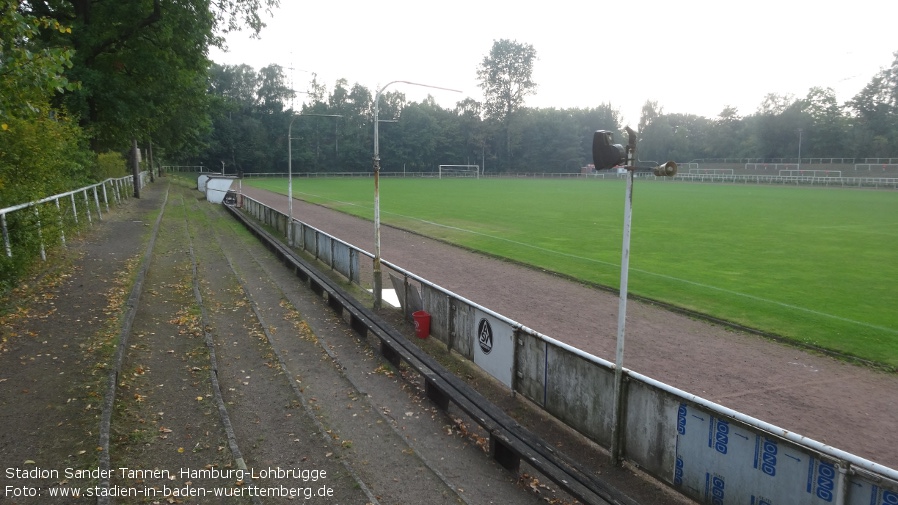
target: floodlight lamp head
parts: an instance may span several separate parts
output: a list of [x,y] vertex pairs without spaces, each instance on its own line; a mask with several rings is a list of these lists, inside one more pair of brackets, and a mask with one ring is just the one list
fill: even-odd
[[594,133],[592,149],[593,151],[593,160],[596,170],[605,170],[621,164],[624,160],[625,156],[625,149],[619,144],[613,144],[613,137],[612,132],[604,130],[599,130]]

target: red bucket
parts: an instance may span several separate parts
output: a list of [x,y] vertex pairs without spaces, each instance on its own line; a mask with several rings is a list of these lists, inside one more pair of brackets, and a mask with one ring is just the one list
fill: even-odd
[[423,310],[414,312],[413,315],[416,337],[423,339],[428,337],[430,333],[430,322],[431,318],[430,314]]

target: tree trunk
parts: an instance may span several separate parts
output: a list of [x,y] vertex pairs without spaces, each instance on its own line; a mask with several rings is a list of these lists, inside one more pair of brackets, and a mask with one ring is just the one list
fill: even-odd
[[154,166],[153,157],[152,142],[153,141],[149,140],[148,145],[148,164],[149,168],[150,182],[155,182],[154,171],[155,170]]
[[136,138],[132,138],[132,151],[131,155],[132,167],[132,173],[134,193],[134,197],[140,199],[140,180],[139,155],[137,142]]

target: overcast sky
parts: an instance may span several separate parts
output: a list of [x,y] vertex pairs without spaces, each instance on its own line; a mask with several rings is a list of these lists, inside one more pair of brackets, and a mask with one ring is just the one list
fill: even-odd
[[[626,124],[637,126],[641,105],[647,100],[656,100],[666,113],[691,113],[715,118],[725,105],[735,105],[743,116],[754,112],[768,92],[804,97],[812,86],[833,87],[840,103],[850,100],[881,68],[890,66],[898,49],[898,3],[894,0],[856,0],[849,2],[758,0],[738,3],[713,0],[608,2],[597,0],[556,0],[545,2],[455,0],[451,2],[344,0],[338,2],[281,0],[282,5],[269,17],[258,41],[243,33],[228,35],[229,53],[213,50],[210,59],[221,64],[249,64],[257,70],[270,64],[281,65],[297,90],[304,90],[313,71],[330,91],[339,77],[366,87],[373,93],[388,81],[403,80],[462,90],[459,94],[394,83],[387,90],[404,92],[409,100],[421,101],[429,92],[445,108],[466,97],[482,100],[475,71],[495,40],[508,39],[533,45],[537,54],[533,77],[538,86],[537,94],[526,99],[528,107],[587,108],[609,103],[622,112]],[[296,109],[305,97],[298,95]]]

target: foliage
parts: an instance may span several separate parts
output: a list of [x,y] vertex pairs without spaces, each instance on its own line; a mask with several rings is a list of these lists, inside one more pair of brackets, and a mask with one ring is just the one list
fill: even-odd
[[502,121],[510,117],[514,112],[522,107],[526,96],[534,94],[536,90],[536,84],[532,79],[533,68],[536,58],[536,52],[532,45],[520,43],[506,39],[494,41],[489,55],[484,57],[477,72],[480,85],[484,92],[485,99],[484,104],[486,113],[488,117]]
[[46,46],[36,42],[40,35],[49,32],[65,34],[71,33],[71,28],[63,25],[58,20],[24,14],[18,11],[19,2],[15,0],[0,0],[0,119],[1,127],[8,127],[7,120],[16,117],[27,117],[42,113],[47,114],[46,101],[53,92],[75,88],[64,75],[65,68],[71,67],[72,50],[65,47]]
[[486,117],[501,124],[505,135],[505,157],[504,164],[507,169],[512,164],[512,139],[511,122],[517,112],[523,107],[525,98],[536,92],[537,85],[532,79],[533,66],[537,58],[536,51],[532,45],[506,39],[495,40],[489,54],[484,57],[478,68],[477,73],[484,96],[484,109]]
[[[53,117],[43,116],[21,119],[17,118],[9,120],[6,130],[0,132],[0,208],[26,202],[64,191],[89,180],[89,171],[94,160],[85,152],[85,140],[81,131],[71,118],[60,113]],[[39,107],[48,107],[39,103]]]
[[[528,73],[536,54],[529,45],[498,40],[479,68],[482,78],[490,77],[491,65],[508,56],[504,69],[523,61],[519,93],[513,94],[511,73],[503,74],[505,88],[496,83],[495,90],[505,89],[508,100],[502,103],[499,91],[481,101],[466,97],[452,108],[443,108],[431,99],[410,103],[400,91],[384,92],[379,105],[379,118],[390,121],[380,124],[381,167],[386,171],[435,171],[439,164],[476,164],[494,172],[577,172],[591,162],[591,136],[598,129],[620,132],[617,139],[624,140],[619,112],[608,104],[586,109],[532,109],[523,106],[523,97],[534,90]],[[645,101],[640,119],[638,156],[645,164],[670,160],[681,162],[713,159],[794,161],[800,151],[803,158],[898,157],[898,52],[895,64],[874,76],[869,85],[850,102],[839,104],[832,88],[812,87],[804,97],[771,93],[748,116],[727,105],[716,118],[666,112],[659,102]],[[330,89],[313,75],[301,110],[293,111],[286,104],[293,91],[283,86],[281,69],[266,69],[283,106],[266,97],[259,73],[247,66],[212,67],[209,89],[216,101],[214,132],[208,139],[209,149],[190,161],[218,167],[223,159],[237,171],[287,172],[287,131],[292,119],[293,172],[364,171],[371,170],[373,98],[371,90],[340,78]]]
[[282,68],[277,65],[271,65],[262,69],[259,73],[247,65],[225,66],[214,64],[210,68],[207,87],[211,117],[210,130],[204,137],[207,147],[200,157],[202,163],[217,170],[230,167],[231,173],[248,171],[253,172],[265,172],[266,168],[276,162],[279,150],[274,147],[286,144],[276,136],[286,133],[286,127],[280,128],[288,114],[283,105],[293,96],[293,91],[286,86]]
[[860,131],[857,140],[860,148],[876,157],[893,157],[898,156],[898,50],[894,54],[894,59],[890,67],[880,70],[863,89],[848,103],[848,107],[855,113],[856,125]]
[[[94,161],[86,146],[82,133],[74,121],[63,115],[59,114],[53,117],[42,115],[26,118],[11,118],[6,124],[7,128],[0,132],[0,209],[60,193],[87,182]],[[15,244],[15,254],[10,258],[4,252],[0,256],[0,290],[7,289],[35,258],[39,250],[41,237],[37,227],[38,216],[28,211],[17,211],[6,216],[10,244]],[[58,234],[56,227],[59,220],[57,207],[45,204],[39,210],[44,224],[42,230],[44,241]],[[49,106],[45,103],[36,102],[37,107],[46,110]]]
[[[313,76],[310,86],[312,100],[297,111],[264,104],[265,87],[257,72],[245,65],[233,66],[212,65],[209,88],[213,103],[213,130],[207,138],[208,150],[188,162],[218,168],[223,160],[229,172],[287,172],[287,151],[286,135],[289,128],[292,139],[293,173],[337,171],[371,171],[373,100],[371,89],[339,79],[330,91]],[[386,172],[434,172],[440,164],[482,164],[495,171],[504,144],[496,141],[496,123],[483,119],[483,105],[469,98],[458,103],[454,109],[442,108],[431,96],[420,102],[408,102],[402,92],[390,91],[382,94],[379,105],[380,129],[381,167]],[[510,131],[513,149],[520,154],[512,170],[531,172],[578,171],[587,164],[591,154],[591,133],[597,128],[620,129],[619,113],[608,104],[591,109],[545,110],[523,108]],[[264,69],[275,83],[281,78],[283,69],[274,66]],[[292,90],[283,87],[279,97],[285,104]]]
[[124,2],[98,2],[82,0],[36,0],[21,4],[21,10],[33,16],[67,22],[72,30],[42,37],[43,44],[72,47],[72,67],[66,77],[81,84],[81,88],[65,94],[62,98],[68,109],[80,118],[81,125],[87,129],[95,151],[126,148],[131,138],[150,138],[165,130],[174,110],[181,115],[174,121],[183,135],[160,135],[160,147],[177,151],[190,148],[208,123],[205,111],[205,77],[208,67],[208,47],[223,45],[222,34],[247,25],[256,35],[262,26],[258,12],[278,5],[278,0],[232,0],[211,3],[206,0],[181,0],[177,2],[165,2],[161,0],[140,0]]
[[116,178],[125,176],[129,174],[128,165],[128,160],[120,152],[108,152],[97,155],[97,162],[92,173],[94,180],[101,181],[110,178]]
[[[279,0],[228,0],[212,3],[205,0],[144,0],[99,2],[91,0],[0,0],[0,207],[31,201],[121,172],[121,154],[94,155],[98,152],[124,150],[132,138],[156,139],[156,145],[175,154],[195,152],[208,125],[206,82],[208,47],[222,44],[221,34],[248,25],[256,34],[261,27],[259,10],[276,6]],[[40,241],[35,223],[41,218],[44,235],[60,234],[51,227],[66,225],[65,209],[46,204],[34,212],[16,212],[8,218],[8,231],[20,250],[10,259],[4,255],[0,262],[1,282],[10,283],[35,256]]]

